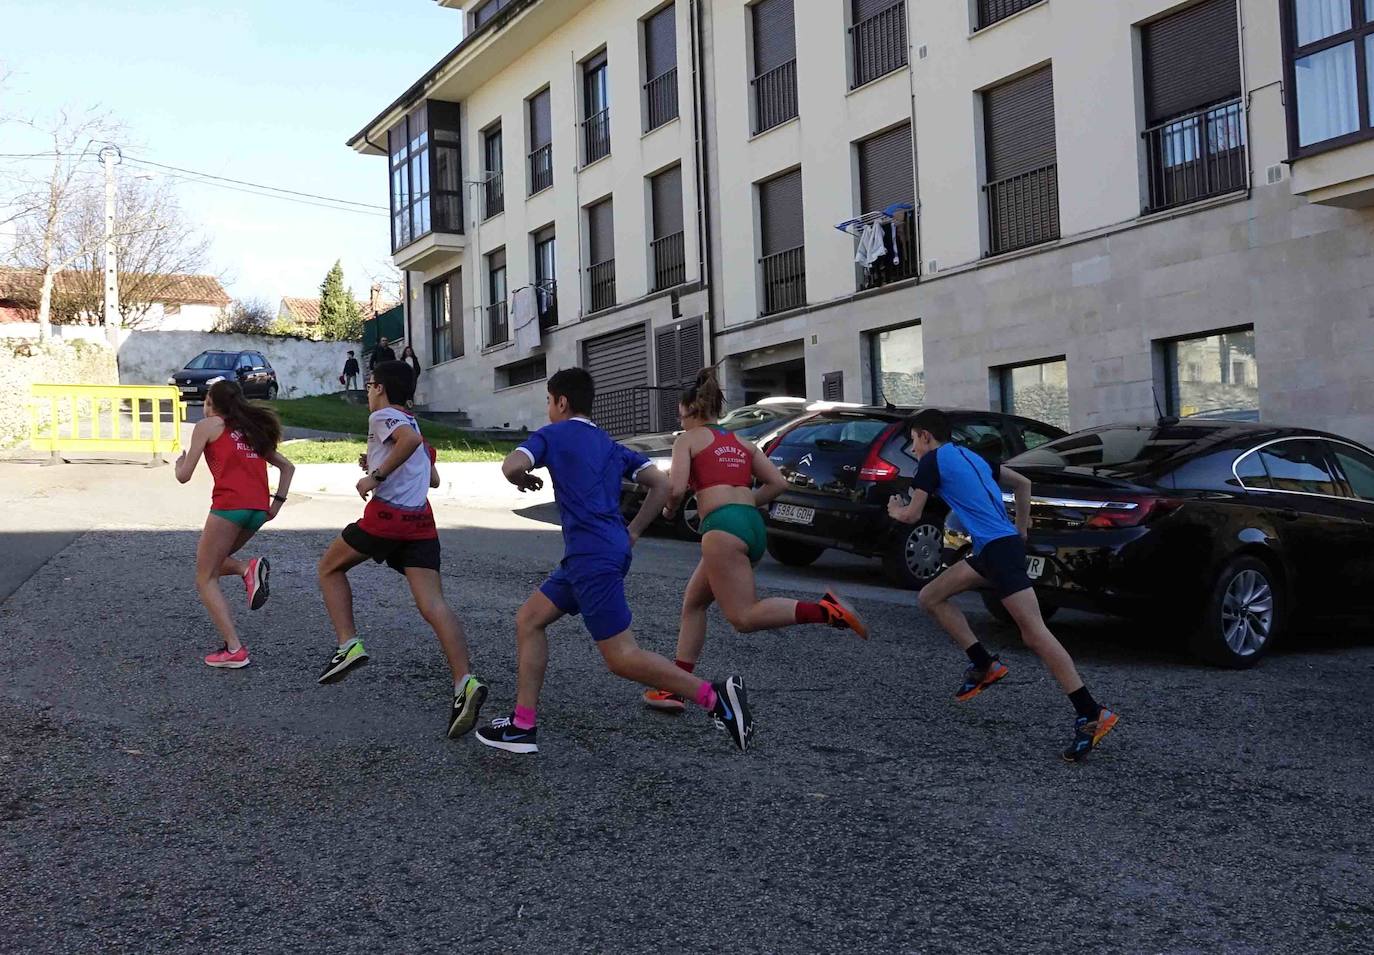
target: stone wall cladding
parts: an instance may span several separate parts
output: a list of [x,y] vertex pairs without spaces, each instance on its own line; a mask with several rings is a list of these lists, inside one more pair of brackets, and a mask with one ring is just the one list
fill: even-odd
[[12,339],[0,341],[0,448],[9,449],[27,441],[30,427],[29,408],[31,383],[113,385],[119,383],[114,349],[102,342],[52,340],[45,342]]

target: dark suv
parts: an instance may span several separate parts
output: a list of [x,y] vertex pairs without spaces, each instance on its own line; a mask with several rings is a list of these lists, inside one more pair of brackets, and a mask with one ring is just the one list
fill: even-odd
[[[773,439],[765,450],[787,479],[791,487],[771,505],[766,516],[769,554],[786,565],[801,566],[814,562],[826,549],[836,548],[883,559],[885,572],[895,584],[917,590],[940,572],[943,526],[947,510],[940,499],[932,497],[919,524],[903,526],[887,517],[887,501],[893,494],[906,494],[917,465],[902,424],[917,409],[857,408],[829,410],[802,418]],[[994,412],[949,410],[955,441],[996,463],[1065,435],[1061,429],[1034,420]]]
[[210,383],[219,378],[238,380],[247,397],[275,399],[279,391],[277,374],[263,354],[253,351],[226,351],[210,350],[199,354],[168,379],[168,384],[177,386],[184,401],[203,401]]

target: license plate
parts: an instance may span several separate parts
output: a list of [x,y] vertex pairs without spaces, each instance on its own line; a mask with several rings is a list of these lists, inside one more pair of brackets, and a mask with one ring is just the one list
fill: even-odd
[[775,504],[771,511],[771,515],[776,521],[804,525],[810,525],[814,522],[815,512],[813,508],[784,504]]
[[1037,579],[1041,577],[1044,571],[1045,561],[1045,557],[1028,557],[1026,569],[1027,576],[1032,579]]

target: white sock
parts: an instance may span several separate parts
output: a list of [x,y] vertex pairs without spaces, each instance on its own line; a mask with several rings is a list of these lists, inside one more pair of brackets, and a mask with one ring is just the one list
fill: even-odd
[[346,650],[352,647],[353,645],[361,642],[359,637],[355,636],[341,645],[340,646],[340,650]]
[[470,672],[469,674],[464,674],[459,680],[455,681],[454,690],[455,695],[459,694],[471,676]]

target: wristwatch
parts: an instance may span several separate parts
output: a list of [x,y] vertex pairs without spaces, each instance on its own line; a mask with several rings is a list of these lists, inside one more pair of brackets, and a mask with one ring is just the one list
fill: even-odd
[[369,472],[370,476],[379,483],[385,482],[385,475],[381,474],[380,469],[374,469]]

